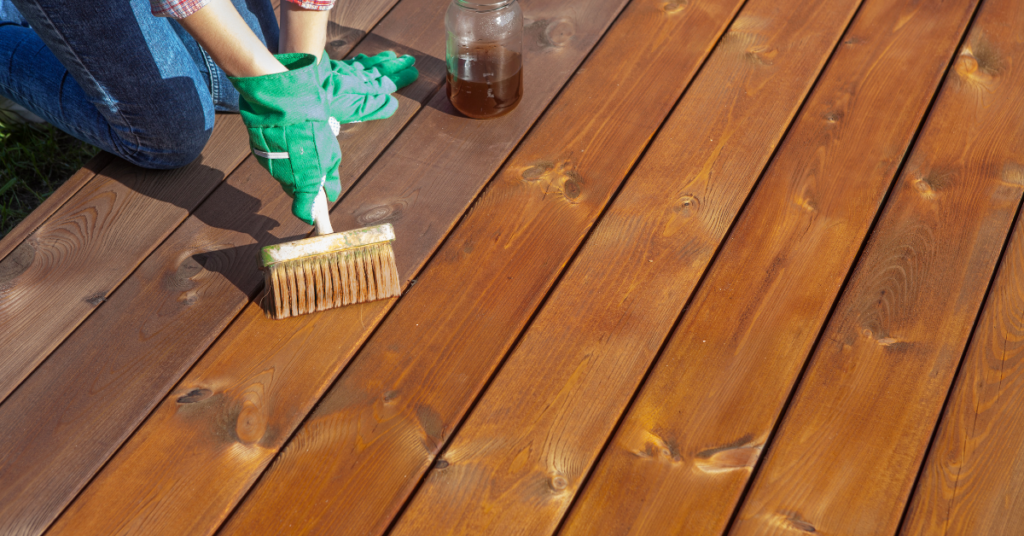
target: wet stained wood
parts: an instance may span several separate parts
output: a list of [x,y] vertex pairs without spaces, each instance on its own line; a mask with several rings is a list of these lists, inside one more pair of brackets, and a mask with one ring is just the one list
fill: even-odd
[[734,524],[733,534],[818,532],[857,535],[891,534],[896,531],[1012,221],[1019,206],[1024,178],[1020,156],[1024,150],[1024,99],[1018,89],[1024,81],[1024,44],[1016,31],[1024,22],[1024,6],[1005,0],[984,1],[882,216],[818,345]]
[[16,251],[0,262],[0,273],[6,274],[0,284],[0,354],[0,401],[4,400],[19,383],[88,316],[101,305],[120,284],[244,158],[248,148],[244,125],[238,116],[220,115],[210,140],[197,160],[182,168],[168,171],[145,170],[117,159],[85,185],[51,217],[23,241]]
[[[68,510],[50,533],[77,533],[84,528],[101,533],[121,526],[145,527],[145,533],[190,531],[208,534],[245,492],[344,364],[338,352],[355,350],[393,301],[362,305],[284,321],[267,321],[254,303],[167,398]],[[570,32],[546,32],[542,22],[528,52],[547,77],[536,76],[527,88],[533,90],[514,113],[502,119],[480,123],[459,117],[448,106],[443,91],[430,102],[387,152],[333,212],[335,229],[353,228],[383,219],[394,223],[399,239],[394,245],[404,279],[411,278],[603,32],[623,2],[592,2],[590,12],[599,18],[576,26],[567,22]],[[436,59],[444,54],[444,34],[437,31],[449,2],[445,0],[402,1],[364,42],[402,44],[406,50],[421,50],[421,81],[441,87],[444,64]],[[227,308],[215,317],[207,313],[178,312],[184,308],[173,305],[164,337],[176,337],[175,352],[183,346],[200,349],[217,331],[204,325],[211,318],[230,319]],[[227,287],[218,275],[203,272],[189,279],[211,282],[195,296],[215,311],[225,308],[220,302],[239,303],[239,293]],[[195,229],[202,229],[200,242],[222,250],[224,241],[235,235],[206,227],[226,227],[198,216]],[[438,164],[433,173],[394,173],[400,165],[418,167],[431,159]],[[560,12],[548,2],[525,3],[532,13],[548,16]],[[176,302],[178,294],[169,291],[140,290],[139,299],[155,294],[168,303]],[[153,269],[172,270],[180,245],[168,250],[165,265]],[[253,279],[225,261],[229,278]],[[353,143],[368,143],[365,132],[349,134]],[[272,228],[277,222],[251,223],[253,230]],[[147,375],[164,375],[160,364],[148,369]],[[203,487],[208,493],[193,495],[184,490]],[[275,219],[289,218],[285,204]],[[182,242],[201,231],[183,233]],[[239,239],[243,246],[253,241],[243,235]],[[245,260],[245,252],[231,254]],[[417,90],[424,100],[430,93]]]
[[[350,533],[382,533],[444,442],[444,429],[457,421],[508,349],[683,90],[686,83],[739,7],[739,2],[693,2],[685,9],[666,10],[663,2],[645,0],[632,3],[605,36],[601,44],[436,255],[411,291],[399,304],[313,416],[270,469],[223,531],[227,534],[287,531],[317,534],[342,526]],[[639,63],[621,52],[632,47],[638,34],[648,35],[649,62]],[[449,396],[436,404],[440,392]]]
[[[557,527],[610,434],[771,155],[860,3],[846,0],[815,3],[752,0],[747,2],[687,93],[522,338],[398,520],[392,534],[500,534],[513,525],[520,534],[551,534]],[[444,408],[452,394],[453,377],[446,384],[429,382],[437,393],[416,394],[417,407]],[[470,364],[446,362],[447,366],[463,372]],[[458,421],[444,420],[449,429]]]
[[[257,246],[302,237],[310,228],[290,215],[290,201],[275,182],[250,157],[105,301],[106,305],[88,318],[0,408],[0,429],[11,430],[0,449],[0,478],[13,486],[0,486],[0,528],[22,525],[30,534],[46,527],[209,346],[261,285],[263,275],[255,268]],[[368,168],[420,106],[444,81],[444,65],[423,56],[420,81],[402,91],[400,109],[390,120],[343,126],[340,138],[345,163],[340,173],[347,188]],[[363,11],[332,12],[332,19],[368,29],[390,9],[388,3],[366,3]],[[372,33],[355,52],[376,53],[385,47],[407,52],[394,41]],[[339,45],[330,53],[342,56],[360,42],[361,32],[347,47]],[[402,22],[401,31],[393,30],[390,36],[415,35],[415,26]],[[242,153],[249,152],[243,128],[238,131]],[[127,521],[104,516],[101,522],[123,524]],[[93,527],[96,533],[108,533],[109,525]],[[104,504],[103,516],[113,511],[114,503]],[[158,521],[165,529],[173,526],[167,518]],[[431,27],[419,26],[420,33],[433,34]],[[85,523],[76,526],[75,534],[85,530]],[[45,495],[48,501],[32,500]]]
[[[981,319],[973,334],[971,344],[916,489],[901,534],[908,536],[926,534],[960,534],[1017,535],[1024,526],[1024,457],[1024,317],[1024,220],[1019,220],[987,299]],[[1020,20],[1019,15],[1004,14],[1004,20]]]
[[601,458],[560,534],[720,534],[724,531],[795,382],[903,158],[965,30],[977,2],[963,0],[927,10],[912,0],[894,2],[866,0],[676,329],[634,403]]
[[83,167],[70,177],[15,227],[0,239],[0,262],[14,250],[44,222],[67,202],[79,190],[106,167],[113,160],[113,156],[105,152],[101,152],[86,163]]

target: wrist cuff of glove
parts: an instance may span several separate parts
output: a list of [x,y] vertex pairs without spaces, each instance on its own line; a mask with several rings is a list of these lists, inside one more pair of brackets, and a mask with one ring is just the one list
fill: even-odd
[[326,110],[321,92],[298,90],[319,86],[320,75],[318,71],[317,57],[310,54],[293,53],[274,55],[289,71],[254,77],[228,77],[239,93],[240,97],[239,108],[244,121],[248,127],[280,126],[306,121],[326,121]]

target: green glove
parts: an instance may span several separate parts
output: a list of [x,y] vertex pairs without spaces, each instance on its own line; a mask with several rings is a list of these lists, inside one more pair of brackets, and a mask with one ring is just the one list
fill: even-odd
[[[399,88],[393,79],[376,68],[366,69],[357,59],[369,59],[364,54],[352,59],[342,61],[328,60],[326,53],[320,63],[325,76],[324,87],[330,103],[330,114],[341,123],[349,123],[366,121],[391,117],[397,109],[398,101],[391,94]],[[419,75],[411,65],[414,60],[411,56],[395,57],[394,52],[379,54],[373,58],[380,58],[376,65],[385,65],[394,76],[406,86]]]
[[379,74],[387,77],[393,81],[398,89],[404,88],[417,79],[419,73],[414,66],[415,58],[409,55],[398,56],[394,51],[384,51],[372,57],[360,54],[348,61],[361,66],[364,70],[369,71],[377,70]]
[[309,224],[313,224],[312,208],[315,197],[322,186],[331,202],[336,201],[342,189],[337,171],[341,161],[341,151],[336,138],[338,125],[329,123],[328,97],[323,88],[323,79],[315,56],[307,54],[282,54],[274,56],[289,70],[284,73],[255,77],[229,78],[240,94],[240,114],[248,130],[251,149],[257,160],[279,182],[286,193],[293,198],[292,211],[295,216]]

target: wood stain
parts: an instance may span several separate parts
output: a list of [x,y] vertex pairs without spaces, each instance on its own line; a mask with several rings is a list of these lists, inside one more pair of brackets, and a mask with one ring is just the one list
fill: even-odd
[[454,59],[456,76],[448,69],[446,90],[448,97],[455,108],[467,116],[478,119],[494,118],[506,114],[515,108],[521,99],[523,91],[522,64],[521,55],[500,46],[490,45],[467,47],[459,51],[458,57]]

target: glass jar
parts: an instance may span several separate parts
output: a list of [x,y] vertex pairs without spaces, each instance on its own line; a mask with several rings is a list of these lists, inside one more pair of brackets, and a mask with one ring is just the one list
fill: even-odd
[[479,119],[497,117],[513,110],[521,99],[523,89],[522,74],[522,45],[523,25],[522,12],[517,0],[490,1],[486,0],[453,0],[445,15],[446,33],[447,94],[454,107],[467,116]]

